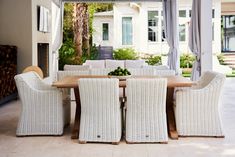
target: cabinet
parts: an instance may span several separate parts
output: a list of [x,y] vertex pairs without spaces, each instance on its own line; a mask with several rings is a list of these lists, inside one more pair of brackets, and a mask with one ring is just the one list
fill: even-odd
[[4,45],[0,45],[0,105],[9,101],[13,99],[16,99],[17,95],[17,91],[16,86],[14,79],[14,77],[17,73],[17,47],[15,46]]

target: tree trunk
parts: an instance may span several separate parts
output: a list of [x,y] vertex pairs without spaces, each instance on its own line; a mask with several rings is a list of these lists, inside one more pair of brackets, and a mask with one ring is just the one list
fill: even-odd
[[83,29],[83,14],[84,8],[82,3],[74,3],[74,16],[73,14],[74,22],[73,20],[74,26],[73,25],[74,32],[74,36],[75,48],[76,58],[81,58],[82,56],[82,37],[83,33],[82,35]]
[[84,12],[83,13],[83,32],[82,37],[83,43],[82,41],[83,46],[83,50],[87,53],[88,56],[90,56],[90,50],[89,45],[90,47],[89,42],[89,18],[88,5],[85,3],[83,3]]

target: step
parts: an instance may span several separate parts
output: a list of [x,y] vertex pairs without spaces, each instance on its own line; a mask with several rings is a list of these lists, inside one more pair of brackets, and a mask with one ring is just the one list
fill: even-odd
[[224,59],[225,62],[235,62],[235,59]]
[[235,56],[224,56],[224,59],[231,59],[235,60]]
[[235,65],[235,62],[224,62],[224,64],[231,65]]

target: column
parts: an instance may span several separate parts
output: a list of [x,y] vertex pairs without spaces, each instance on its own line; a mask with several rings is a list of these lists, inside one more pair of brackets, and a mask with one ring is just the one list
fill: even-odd
[[202,51],[201,58],[201,67],[202,73],[209,70],[212,70],[212,0],[201,0],[201,17],[200,21],[201,29],[201,53]]

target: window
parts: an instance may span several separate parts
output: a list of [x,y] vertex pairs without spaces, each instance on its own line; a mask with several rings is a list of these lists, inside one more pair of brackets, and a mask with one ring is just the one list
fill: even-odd
[[179,26],[179,41],[184,42],[182,41],[186,41],[186,25],[184,24],[180,25]]
[[214,22],[212,22],[212,41],[214,41]]
[[222,42],[222,51],[225,52],[235,52],[235,15],[223,15],[221,16],[222,18],[222,38],[221,36]]
[[179,17],[186,17],[186,10],[179,10]]
[[148,11],[148,41],[153,42],[159,41],[157,40],[158,34],[158,11]]
[[105,41],[109,40],[109,24],[107,23],[103,23],[102,29],[103,35],[103,41]]
[[[215,18],[215,9],[212,9],[212,18]],[[189,17],[191,17],[192,11],[193,10],[189,10]]]
[[132,17],[123,17],[122,20],[122,44],[125,45],[132,45],[132,37],[133,39],[132,30],[133,32],[132,23]]
[[212,12],[212,18],[215,18],[215,9],[213,9]]

